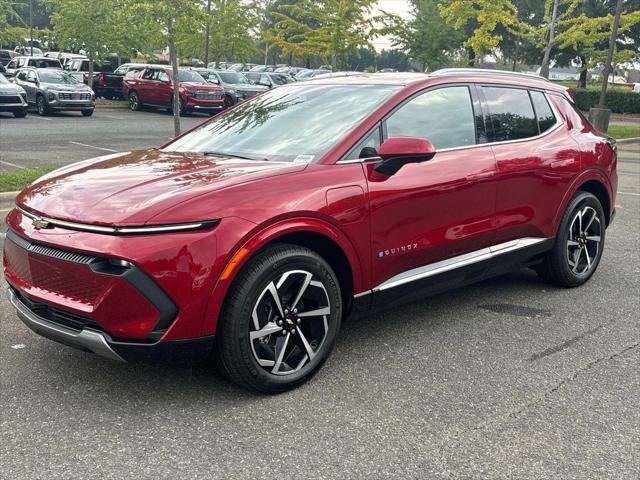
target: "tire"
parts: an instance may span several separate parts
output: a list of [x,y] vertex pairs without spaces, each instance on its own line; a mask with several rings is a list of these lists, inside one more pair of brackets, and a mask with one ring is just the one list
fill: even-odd
[[13,112],[14,117],[19,118],[23,118],[27,116],[27,112],[28,113],[26,109],[22,110],[17,110]]
[[93,115],[94,109],[85,109],[81,111],[82,115],[86,117],[89,117]]
[[129,104],[129,108],[133,111],[139,111],[141,110],[141,106],[138,95],[136,91],[131,91],[128,95]]
[[47,104],[46,103],[44,98],[42,95],[38,95],[36,101],[36,105],[37,111],[40,116],[44,116],[49,115],[50,111]]
[[602,206],[597,198],[591,193],[579,191],[574,195],[563,216],[558,231],[554,247],[547,255],[544,260],[536,269],[539,276],[545,281],[551,284],[568,288],[578,287],[586,282],[595,272],[601,259],[605,244],[606,218]]
[[[220,315],[216,335],[215,359],[218,367],[225,376],[244,388],[270,394],[286,391],[300,385],[317,372],[329,355],[340,327],[342,315],[342,301],[338,280],[328,263],[314,251],[296,245],[276,244],[261,251],[241,270],[230,288]],[[280,308],[275,300],[276,294],[280,302]]]
[[236,103],[233,98],[229,95],[225,95],[223,103],[223,110],[225,110],[231,107]]

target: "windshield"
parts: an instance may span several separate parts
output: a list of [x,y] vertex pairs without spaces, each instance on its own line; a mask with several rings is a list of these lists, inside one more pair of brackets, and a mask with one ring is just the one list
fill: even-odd
[[249,82],[245,76],[239,73],[231,72],[228,71],[224,72],[218,72],[218,74],[224,83],[233,84],[248,84]]
[[4,75],[0,73],[0,84],[6,84],[10,83],[4,76]]
[[204,78],[198,73],[194,71],[188,70],[180,70],[177,75],[179,82],[184,82],[205,83]]
[[46,71],[43,70],[39,71],[40,81],[45,83],[58,84],[78,84],[79,82],[72,76],[68,73],[63,71]]
[[284,85],[288,83],[290,83],[286,76],[278,74],[274,74],[270,76],[274,84],[279,85]]
[[269,160],[308,163],[318,159],[377,107],[400,88],[394,86],[362,85],[294,85],[277,88],[243,103],[172,143],[165,151],[211,153]]

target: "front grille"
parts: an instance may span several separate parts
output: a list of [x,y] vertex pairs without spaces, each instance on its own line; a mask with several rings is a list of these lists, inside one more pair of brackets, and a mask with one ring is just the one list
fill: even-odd
[[196,91],[195,94],[195,98],[203,100],[219,100],[223,98],[223,96],[221,93],[217,93],[202,91]]
[[72,252],[39,244],[35,244],[18,235],[11,230],[6,233],[8,238],[19,246],[28,251],[58,259],[76,263],[88,264],[97,259],[95,257],[75,252]]
[[58,98],[61,100],[90,100],[91,98],[91,94],[87,93],[68,93],[60,92],[62,93],[58,93]]
[[18,95],[0,95],[0,103],[5,104],[21,104],[22,102],[22,98]]
[[11,288],[18,298],[27,308],[40,317],[60,325],[79,331],[86,327],[90,327],[95,329],[102,330],[96,322],[89,318],[56,308],[46,304],[32,300],[15,289]]

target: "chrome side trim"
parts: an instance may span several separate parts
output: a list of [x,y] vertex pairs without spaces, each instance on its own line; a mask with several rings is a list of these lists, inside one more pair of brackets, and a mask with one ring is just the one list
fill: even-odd
[[363,297],[372,293],[372,290],[367,290],[360,293],[354,295],[353,297],[354,299],[358,298]]
[[193,230],[208,228],[219,222],[219,220],[215,220],[169,225],[145,226],[121,227],[107,227],[61,220],[36,215],[26,211],[17,205],[17,209],[23,215],[35,222],[38,221],[46,223],[48,225],[57,226],[73,230],[116,235],[127,235],[151,233],[173,232]]
[[489,259],[493,257],[537,244],[549,240],[546,238],[536,238],[526,237],[489,247],[417,268],[401,273],[391,278],[374,288],[373,292],[386,290],[401,285],[449,271]]
[[16,309],[19,318],[32,330],[36,333],[45,337],[76,348],[90,351],[96,354],[116,361],[125,362],[125,360],[112,349],[107,342],[105,336],[100,332],[88,329],[84,329],[79,332],[73,330],[49,321],[37,315],[22,303],[12,290],[8,290],[11,303]]

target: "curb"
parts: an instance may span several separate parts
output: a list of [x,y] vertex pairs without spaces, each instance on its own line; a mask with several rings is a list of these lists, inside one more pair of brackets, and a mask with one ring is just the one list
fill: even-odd
[[15,197],[21,192],[16,191],[12,192],[0,192],[0,211],[10,210],[15,204]]
[[616,144],[619,145],[623,145],[636,143],[640,143],[640,137],[632,137],[634,138],[629,138],[616,140]]

